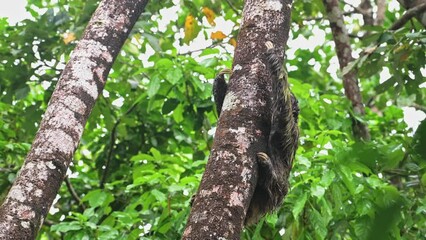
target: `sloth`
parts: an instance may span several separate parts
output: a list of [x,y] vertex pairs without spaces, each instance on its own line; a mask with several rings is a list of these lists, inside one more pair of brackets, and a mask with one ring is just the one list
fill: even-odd
[[[288,191],[289,185],[288,181],[289,175],[298,145],[299,134],[298,121],[299,109],[297,100],[290,90],[287,73],[279,58],[275,53],[273,43],[269,41],[265,43],[266,49],[266,63],[270,72],[272,89],[271,94],[271,112],[270,129],[267,152],[257,152],[257,160],[259,171],[259,175],[255,190],[245,219],[245,226],[257,223],[264,215],[277,209],[282,203],[284,197]],[[220,72],[216,77],[213,84],[213,95],[218,115],[220,115],[224,99],[226,95],[228,87],[224,75],[233,73],[228,68]]]

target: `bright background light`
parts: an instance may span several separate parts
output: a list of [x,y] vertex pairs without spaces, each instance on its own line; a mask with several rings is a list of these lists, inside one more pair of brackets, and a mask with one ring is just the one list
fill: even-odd
[[[31,16],[25,9],[27,2],[26,0],[0,0],[0,17],[8,17],[9,24],[13,25],[22,20],[31,18]],[[288,48],[286,52],[289,58],[294,58],[295,50],[299,48],[308,49],[313,49],[316,47],[325,43],[325,32],[318,28],[314,28],[315,33],[314,36],[307,39],[300,35],[298,38],[294,39],[290,36],[288,43]],[[414,132],[422,120],[426,118],[426,114],[422,111],[418,111],[411,107],[404,107],[404,120],[407,124],[409,128],[412,128]],[[212,44],[212,40],[204,38],[203,34],[199,34],[197,38],[188,45],[179,46],[177,42],[174,46],[178,49],[179,53],[184,53],[189,51],[192,49],[204,49]],[[159,22],[159,31],[164,30],[165,26],[171,21],[176,21],[179,8],[177,5],[180,1],[174,0],[176,6],[166,9],[161,10],[161,19],[154,19]],[[226,21],[219,15],[215,20],[217,24],[216,26],[206,30],[208,34],[219,30],[227,34],[229,34],[234,26],[231,21]],[[328,69],[328,71],[333,78],[337,79],[338,63],[337,58],[333,58],[332,63]],[[398,9],[400,4],[395,0],[393,0],[388,2],[389,9]],[[381,82],[382,82],[389,78],[389,72],[383,71],[381,75]],[[345,2],[349,3],[355,6],[359,5],[360,0],[346,0]],[[181,30],[175,34],[177,34],[183,37],[183,30]],[[148,49],[151,50],[144,54],[152,54],[154,53],[153,49]],[[203,26],[209,26],[207,22],[203,22]],[[233,48],[227,48],[230,53]],[[359,21],[362,22],[361,18],[358,14]]]
[[24,19],[30,18],[32,16],[26,11],[25,7],[28,1],[24,0],[0,0],[0,17],[7,17],[9,20],[10,25],[14,25],[18,22]]

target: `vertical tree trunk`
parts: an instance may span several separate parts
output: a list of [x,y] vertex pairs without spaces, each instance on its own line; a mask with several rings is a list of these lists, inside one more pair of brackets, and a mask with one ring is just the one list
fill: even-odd
[[[340,9],[338,0],[323,0],[326,10],[332,32],[333,37],[336,47],[336,51],[339,62],[340,68],[342,71],[353,59],[352,54],[352,50],[350,46],[350,41],[347,30],[345,26],[342,14]],[[351,101],[354,113],[361,116],[365,114],[364,106],[362,102],[362,98],[358,83],[357,75],[354,69],[343,75],[343,83],[346,95],[350,101]],[[353,131],[355,137],[365,140],[370,140],[370,135],[367,126],[354,118],[353,118]]]
[[381,26],[383,23],[385,18],[386,8],[387,7],[386,0],[376,0],[377,10],[377,15],[375,21],[375,25],[377,26]]
[[271,82],[266,70],[265,48],[265,42],[270,41],[280,49],[279,54],[283,57],[284,45],[287,41],[290,22],[292,0],[246,0],[243,12],[243,17],[233,64],[233,72],[218,124],[210,157],[197,194],[194,200],[186,228],[183,234],[183,239],[239,239],[248,207],[256,185],[257,177],[256,152],[265,151],[270,120],[269,114]]
[[363,16],[364,24],[372,26],[374,23],[373,12],[373,8],[371,4],[370,0],[362,0],[360,6],[359,4],[359,8],[362,10],[361,12]]
[[147,0],[103,0],[90,20],[82,39],[79,42],[63,72],[52,96],[38,132],[35,138],[30,151],[17,178],[0,209],[0,239],[35,239],[38,231],[46,216],[57,193],[80,140],[85,124],[98,96],[102,91],[112,65],[124,42],[147,3]]

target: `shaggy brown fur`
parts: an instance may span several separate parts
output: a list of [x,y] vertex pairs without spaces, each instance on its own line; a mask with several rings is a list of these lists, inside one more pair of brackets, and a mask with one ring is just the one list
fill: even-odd
[[[299,134],[298,121],[299,108],[297,100],[290,90],[286,71],[277,55],[274,52],[274,45],[270,42],[266,42],[267,49],[266,54],[267,64],[271,72],[272,80],[272,94],[271,98],[272,102],[271,119],[271,129],[269,134],[268,147],[267,153],[259,152],[257,155],[259,171],[259,178],[245,220],[245,225],[250,225],[258,222],[266,213],[271,212],[278,208],[281,204],[284,197],[287,194],[289,185],[288,180],[293,161],[298,145]],[[213,85],[213,94],[215,99],[218,115],[220,113],[227,89],[227,85],[224,79],[224,74],[229,73],[228,69],[218,74]]]

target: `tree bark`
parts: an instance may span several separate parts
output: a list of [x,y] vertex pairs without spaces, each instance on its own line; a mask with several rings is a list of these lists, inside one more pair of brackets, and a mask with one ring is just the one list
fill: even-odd
[[[394,22],[392,26],[391,25],[390,30],[396,30],[402,27],[412,18],[416,16],[419,16],[419,14],[425,13],[426,9],[426,2],[417,5],[413,7],[408,9],[401,18]],[[424,16],[426,19],[426,14]]]
[[[350,41],[340,8],[338,0],[323,0],[332,32],[333,37],[336,47],[336,51],[339,62],[340,68],[342,71],[350,62],[354,60],[352,56],[352,50],[350,46]],[[361,116],[365,115],[365,111],[360,90],[358,84],[357,74],[355,70],[352,70],[343,75],[343,84],[347,98],[351,101],[354,113],[357,115]],[[353,127],[354,137],[365,140],[370,140],[370,135],[367,126],[353,117]]]
[[233,71],[218,124],[210,157],[197,194],[194,200],[186,228],[183,234],[183,239],[239,239],[243,227],[244,221],[257,181],[257,173],[256,152],[266,151],[267,139],[270,129],[270,103],[271,79],[266,68],[265,51],[266,53],[265,41],[271,41],[280,51],[276,53],[282,57],[284,53],[284,45],[287,41],[290,23],[291,6],[292,0],[246,0],[243,11],[243,17],[233,64]]
[[370,25],[371,27],[374,23],[373,12],[373,8],[371,4],[370,0],[362,0],[360,5],[359,6],[360,10],[361,8],[361,13],[363,17],[364,23],[366,25]]
[[[423,0],[398,0],[399,3],[407,10],[408,10],[417,6],[425,3],[425,1]],[[416,14],[416,17],[421,24],[426,28],[426,11],[423,11]]]
[[47,215],[53,201],[65,176],[68,167],[80,140],[85,124],[97,98],[103,89],[110,69],[123,44],[141,13],[149,0],[104,0],[100,4],[91,19],[82,38],[79,42],[63,72],[52,96],[36,137],[17,178],[7,196],[0,209],[0,239],[35,239],[38,231]]
[[381,26],[383,23],[385,18],[386,8],[387,7],[386,0],[376,0],[377,10],[377,15],[375,21],[375,25],[377,26]]

